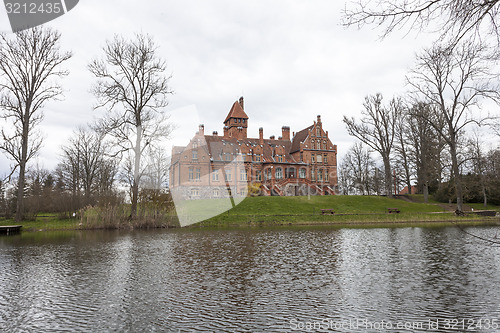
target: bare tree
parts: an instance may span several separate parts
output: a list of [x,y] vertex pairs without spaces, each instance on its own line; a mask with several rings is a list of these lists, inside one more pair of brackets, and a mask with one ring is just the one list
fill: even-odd
[[137,211],[138,192],[143,169],[141,162],[141,157],[150,144],[154,144],[158,140],[168,138],[172,128],[166,123],[167,118],[163,110],[167,105],[167,95],[171,94],[168,84],[170,76],[166,74],[166,62],[158,57],[156,45],[150,36],[138,34],[132,41],[116,36],[103,47],[104,59],[94,59],[89,66],[89,70],[98,79],[93,91],[98,99],[97,108],[105,107],[109,110],[107,118],[103,120],[102,125],[110,135],[116,139],[116,143],[122,152],[130,155],[132,178],[131,190],[132,196],[131,217],[136,218]]
[[499,102],[499,89],[496,76],[492,74],[492,69],[486,65],[486,61],[483,57],[484,45],[469,43],[462,43],[456,47],[450,47],[437,44],[418,55],[416,65],[407,78],[408,83],[419,97],[436,107],[431,109],[444,118],[444,127],[436,113],[434,117],[422,115],[425,119],[445,141],[449,148],[457,199],[457,209],[460,213],[463,208],[463,190],[460,172],[459,149],[460,134],[470,123],[480,123],[481,117],[474,115],[474,111],[478,111],[479,101],[483,98],[489,98]]
[[[102,190],[101,186],[102,182],[100,178],[107,168],[109,163],[113,163],[112,158],[109,157],[110,151],[109,145],[104,141],[104,135],[92,129],[80,127],[69,140],[69,143],[62,147],[62,159],[59,165],[64,181],[70,189],[76,209],[82,205],[93,204]],[[83,192],[83,202],[80,203],[81,192]],[[115,175],[109,175],[111,178]]]
[[349,134],[355,137],[381,155],[384,166],[385,185],[386,195],[392,197],[392,179],[390,159],[395,137],[397,120],[401,115],[403,107],[400,99],[392,99],[387,107],[382,104],[382,94],[375,94],[377,95],[365,97],[364,108],[362,112],[363,117],[358,124],[353,117],[349,118],[345,115],[343,120],[347,127]]
[[479,181],[479,185],[481,189],[481,193],[483,198],[483,204],[485,208],[488,203],[487,187],[486,172],[486,154],[483,147],[484,144],[480,137],[480,135],[477,131],[472,134],[474,135],[468,140],[468,157],[471,163],[471,168],[474,174],[478,177]]
[[53,78],[66,76],[69,72],[60,69],[60,65],[71,57],[71,52],[61,52],[59,48],[60,34],[53,30],[37,27],[22,31],[14,35],[0,34],[0,107],[3,111],[2,117],[9,123],[1,132],[3,140],[0,144],[0,148],[15,162],[11,175],[19,168],[16,220],[19,221],[23,219],[24,209],[23,193],[25,184],[26,163],[39,152],[42,142],[42,138],[36,130],[36,126],[42,121],[43,117],[42,109],[46,102],[56,99],[63,94],[60,86]]
[[410,117],[408,112],[402,112],[401,116],[397,120],[396,118],[395,159],[399,170],[399,174],[402,174],[403,183],[407,186],[408,190],[408,194],[412,194],[412,187],[411,183],[413,176],[412,171],[411,150],[410,152],[411,147],[410,126]]
[[433,119],[432,121],[439,125],[438,127],[444,127],[444,119],[440,113],[431,109],[436,107],[427,103],[417,102],[407,109],[408,131],[408,138],[410,146],[410,158],[414,163],[418,189],[423,193],[425,202],[428,202],[430,184],[441,181],[441,153],[445,144],[443,140],[432,126],[429,126],[428,119]]
[[358,0],[350,4],[343,12],[343,25],[360,27],[366,24],[373,24],[384,27],[383,37],[398,29],[408,25],[410,30],[426,31],[430,30],[442,32],[441,40],[447,35],[457,43],[465,36],[478,35],[482,32],[493,34],[500,42],[497,22],[499,15],[499,0],[486,1],[482,0],[426,0],[402,1],[384,0],[378,1]]
[[371,195],[371,174],[375,168],[375,163],[371,157],[369,151],[360,143],[355,143],[347,152],[342,161],[342,166],[345,187],[349,189],[356,189],[358,194],[365,195]]
[[170,164],[169,158],[165,150],[161,148],[154,148],[150,150],[147,159],[145,175],[145,187],[154,190],[159,190],[166,187],[168,180],[168,172]]

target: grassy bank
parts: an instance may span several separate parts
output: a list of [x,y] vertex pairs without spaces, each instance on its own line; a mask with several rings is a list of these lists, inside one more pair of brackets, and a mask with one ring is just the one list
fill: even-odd
[[[463,217],[458,217],[454,214],[453,209],[442,204],[434,203],[423,203],[421,196],[412,196],[402,199],[392,199],[374,196],[312,196],[310,197],[253,197],[247,198],[235,207],[221,214],[194,225],[194,227],[221,226],[326,225],[349,226],[431,226],[455,225],[455,223],[476,225],[500,223],[500,219],[495,217],[484,217],[469,213]],[[125,205],[120,207],[97,208],[88,209],[76,218],[60,220],[53,214],[40,214],[35,221],[23,221],[23,230],[35,231],[42,230],[102,229],[128,229],[173,227],[177,226],[175,213],[162,212],[158,215],[158,210],[150,211],[136,220],[129,220],[129,207]],[[219,206],[214,202],[192,201],[193,208],[206,209]],[[2,219],[0,225],[8,225],[17,224],[12,220]],[[400,213],[387,214],[388,208],[399,208]],[[333,209],[336,214],[322,214],[321,209]],[[490,210],[500,211],[500,206],[488,206]],[[474,210],[482,209],[480,204],[473,206]]]
[[[314,197],[257,197],[245,199],[241,204],[230,210],[200,223],[199,226],[250,225],[327,224],[352,225],[358,224],[397,225],[405,225],[419,223],[470,223],[475,224],[484,222],[491,223],[498,221],[498,218],[487,218],[469,213],[463,217],[457,217],[453,211],[446,210],[442,205],[435,203],[423,203],[419,196],[413,196],[404,200],[373,196],[316,196]],[[388,208],[399,208],[400,214],[388,214]],[[336,214],[322,214],[321,209],[333,209]],[[495,207],[498,212],[500,207]]]

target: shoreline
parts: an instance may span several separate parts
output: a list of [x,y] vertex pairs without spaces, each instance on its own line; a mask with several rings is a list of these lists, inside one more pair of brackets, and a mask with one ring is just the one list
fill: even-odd
[[[202,229],[206,228],[223,229],[228,227],[233,228],[276,227],[289,227],[297,226],[301,227],[314,226],[319,226],[339,228],[349,228],[353,227],[358,228],[396,228],[419,227],[474,226],[500,226],[500,218],[496,217],[487,218],[483,217],[478,218],[462,217],[446,219],[411,219],[411,216],[405,216],[402,219],[394,218],[394,220],[361,220],[357,219],[332,221],[333,220],[322,220],[283,221],[284,215],[276,215],[279,219],[263,221],[256,221],[251,218],[247,221],[230,222],[224,221],[212,221],[208,220],[184,227],[173,225],[160,224],[154,225],[147,224],[143,225],[132,225],[125,221],[116,226],[102,225],[98,225],[86,226],[73,220],[53,220],[44,222],[36,221],[28,221],[24,223],[21,232],[67,231],[104,230],[137,230],[160,229]],[[10,221],[1,221],[0,225],[9,224]],[[318,215],[311,215],[310,217],[318,217]],[[353,217],[357,215],[349,215]]]

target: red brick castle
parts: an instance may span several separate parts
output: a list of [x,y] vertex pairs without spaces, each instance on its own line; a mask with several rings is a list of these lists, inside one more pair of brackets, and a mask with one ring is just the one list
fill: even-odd
[[186,147],[173,146],[172,151],[172,161],[170,169],[170,188],[182,192],[184,197],[189,199],[206,198],[221,198],[230,195],[246,196],[250,185],[252,191],[262,195],[296,196],[301,195],[335,195],[338,189],[337,176],[337,146],[331,142],[318,114],[314,124],[290,136],[290,127],[282,126],[282,136],[276,138],[272,136],[268,139],[264,139],[263,128],[259,128],[259,138],[247,138],[249,118],[245,112],[243,96],[233,104],[224,122],[224,133],[221,137],[216,131],[211,135],[204,135],[204,125],[199,125],[199,130]]

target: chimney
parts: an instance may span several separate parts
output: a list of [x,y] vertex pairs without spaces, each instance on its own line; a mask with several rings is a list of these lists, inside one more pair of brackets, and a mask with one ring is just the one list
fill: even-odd
[[199,126],[199,133],[200,135],[204,135],[204,126],[205,125],[201,124]]
[[218,136],[218,132],[217,131],[213,131],[213,136]]
[[244,110],[244,100],[243,96],[239,98],[239,103],[242,109]]
[[290,127],[286,126],[283,126],[282,129],[282,139],[285,140],[290,141]]
[[259,142],[262,146],[264,142],[263,139],[263,129],[261,126],[259,129]]
[[224,137],[227,137],[225,138],[229,137],[229,126],[224,126]]
[[275,136],[273,134],[271,137],[270,135],[270,140],[275,140]]

